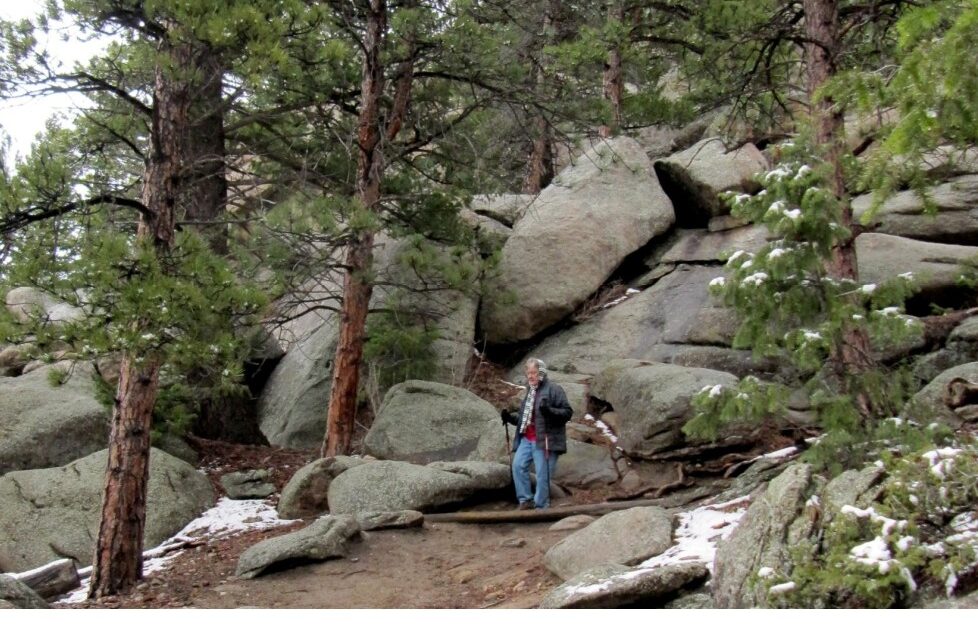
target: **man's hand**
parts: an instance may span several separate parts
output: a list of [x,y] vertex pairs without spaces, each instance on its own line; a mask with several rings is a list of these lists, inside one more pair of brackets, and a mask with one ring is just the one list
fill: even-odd
[[514,415],[513,413],[507,410],[501,410],[500,413],[501,420],[503,425],[510,424],[515,424]]

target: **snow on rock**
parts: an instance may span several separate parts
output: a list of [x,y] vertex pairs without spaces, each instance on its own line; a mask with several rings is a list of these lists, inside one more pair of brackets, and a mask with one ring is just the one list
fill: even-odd
[[712,572],[718,542],[728,537],[745,513],[749,504],[749,495],[723,503],[704,506],[678,515],[679,524],[674,533],[675,545],[664,552],[641,563],[640,568],[651,568],[678,563],[694,561],[702,562]]
[[[279,519],[275,508],[271,503],[264,500],[232,500],[223,496],[217,504],[186,525],[181,531],[157,547],[144,552],[143,575],[147,576],[166,567],[172,560],[182,554],[181,550],[189,543],[202,540],[216,540],[229,537],[243,532],[275,528],[290,524],[297,521]],[[58,603],[77,603],[85,600],[90,581],[92,566],[79,570],[79,575],[84,578],[79,588],[66,595]]]

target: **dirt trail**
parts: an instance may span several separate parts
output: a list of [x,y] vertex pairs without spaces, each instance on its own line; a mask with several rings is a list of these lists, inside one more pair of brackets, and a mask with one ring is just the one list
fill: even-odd
[[163,569],[152,574],[129,595],[73,605],[84,608],[362,608],[533,608],[561,581],[543,566],[543,553],[570,532],[551,532],[549,523],[479,525],[440,523],[413,529],[366,532],[362,541],[351,544],[349,557],[300,566],[248,580],[233,576],[237,559],[244,550],[263,538],[279,535],[303,526],[299,524],[285,528],[249,533],[187,549]]

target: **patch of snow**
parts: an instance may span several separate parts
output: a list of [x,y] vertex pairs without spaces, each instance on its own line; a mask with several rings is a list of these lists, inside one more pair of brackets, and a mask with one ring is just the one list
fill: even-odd
[[[947,474],[950,473],[953,468],[955,457],[963,451],[950,447],[946,447],[925,452],[922,457],[928,461],[931,469],[931,473],[940,479],[945,479]],[[941,490],[946,490],[942,486]]]
[[900,314],[900,308],[895,306],[889,306],[891,307],[886,307],[878,311],[881,315],[888,316],[895,316]]
[[872,283],[862,285],[860,289],[862,293],[869,295],[873,294],[877,289],[877,284]]
[[759,287],[763,282],[767,280],[768,276],[765,272],[756,272],[751,275],[744,278],[742,282],[745,284],[749,283]]
[[675,563],[692,561],[701,562],[712,572],[718,542],[728,537],[746,512],[750,496],[744,496],[725,503],[704,506],[678,515],[679,524],[674,533],[675,544],[663,553],[647,560],[638,565],[643,568],[652,568],[670,565]]
[[817,341],[822,339],[821,334],[815,331],[805,330],[804,335],[806,341]]
[[796,583],[792,581],[772,586],[769,590],[769,593],[774,595],[786,593],[792,591],[796,588]]
[[913,272],[905,272],[898,275],[898,277],[899,277],[906,280],[913,280],[914,276]]
[[793,221],[797,221],[801,216],[803,212],[799,209],[792,209],[792,210],[784,212],[784,216]]
[[[264,500],[233,500],[223,496],[217,504],[186,525],[182,530],[155,548],[144,551],[143,575],[147,576],[167,566],[174,558],[178,557],[187,543],[203,540],[213,540],[225,538],[242,532],[277,528],[297,521],[278,519],[276,508]],[[85,600],[90,581],[91,567],[87,567],[78,571],[80,576],[86,577],[79,588],[67,594],[59,603],[77,603]],[[179,550],[174,554],[169,552]]]
[[773,568],[769,567],[763,567],[758,570],[757,576],[760,578],[765,579],[773,576],[775,572]]
[[793,179],[797,180],[801,179],[811,173],[812,169],[807,165],[802,165]]
[[592,418],[595,427],[599,429],[605,437],[607,437],[612,443],[616,443],[618,441],[618,437],[611,431],[610,427],[601,420]]
[[883,574],[887,572],[884,567],[888,570],[889,566],[889,561],[893,559],[885,539],[877,537],[872,540],[853,547],[850,551],[850,557],[863,564],[880,566],[880,570]]
[[749,461],[752,462],[758,461],[764,459],[780,460],[789,457],[798,453],[798,448],[793,446],[760,455]]
[[768,254],[768,259],[772,260],[780,257],[788,253],[787,250],[779,247],[778,247],[771,250]]
[[726,282],[726,278],[722,276],[711,279],[708,287],[721,287],[725,286]]

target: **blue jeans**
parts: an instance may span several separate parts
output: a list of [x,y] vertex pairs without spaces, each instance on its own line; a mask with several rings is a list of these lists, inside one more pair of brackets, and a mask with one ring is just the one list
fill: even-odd
[[[533,441],[528,440],[521,436],[513,458],[512,469],[515,488],[518,501],[522,503],[532,500],[537,508],[549,508],[549,483],[554,473],[558,457],[558,453],[550,452],[548,458],[543,448],[538,447]],[[532,495],[529,471],[531,460],[533,464],[537,482],[536,493]]]

